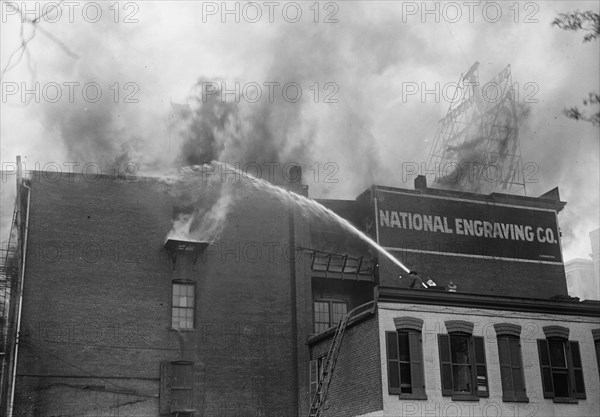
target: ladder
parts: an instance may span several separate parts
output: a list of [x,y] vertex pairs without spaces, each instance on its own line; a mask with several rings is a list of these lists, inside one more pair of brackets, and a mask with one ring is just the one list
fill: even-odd
[[342,317],[336,328],[335,333],[323,366],[323,371],[319,378],[315,394],[312,399],[309,413],[309,417],[320,417],[323,411],[329,387],[335,367],[340,349],[345,330],[347,326],[351,312]]

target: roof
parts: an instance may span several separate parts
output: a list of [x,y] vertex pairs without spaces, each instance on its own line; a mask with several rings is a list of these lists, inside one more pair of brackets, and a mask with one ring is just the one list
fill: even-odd
[[600,301],[585,300],[580,302],[578,298],[566,297],[547,299],[539,299],[520,297],[496,296],[461,293],[387,287],[375,287],[375,297],[378,303],[382,302],[420,304],[461,307],[497,310],[570,315],[600,317]]

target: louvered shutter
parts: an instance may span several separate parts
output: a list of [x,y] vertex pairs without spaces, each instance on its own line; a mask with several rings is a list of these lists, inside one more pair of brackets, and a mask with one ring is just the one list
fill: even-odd
[[579,347],[579,343],[576,341],[570,341],[569,344],[571,360],[573,372],[574,383],[575,393],[575,397],[579,399],[585,399],[586,397],[582,366]]
[[550,362],[549,346],[547,340],[543,339],[538,339],[538,349],[540,365],[542,381],[543,393],[544,398],[554,398],[554,388],[552,378],[552,370]]
[[451,396],[454,390],[453,385],[452,368],[450,350],[450,345],[449,336],[447,335],[438,334],[438,342],[439,352],[440,366],[442,389],[442,396]]
[[388,386],[390,394],[401,394],[400,381],[399,364],[398,341],[397,332],[386,332],[387,361],[388,367]]
[[159,399],[159,413],[162,415],[169,415],[171,411],[171,385],[172,387],[171,362],[162,362],[160,366],[160,376]]
[[480,397],[489,397],[489,393],[487,372],[484,339],[483,337],[475,336],[473,338],[475,354],[476,385],[477,389],[477,395]]
[[312,403],[312,399],[313,399],[316,392],[318,381],[318,371],[317,367],[318,361],[316,360],[311,360],[310,363],[310,367],[309,371],[310,377],[309,376],[310,382],[310,400]]
[[425,390],[424,367],[422,355],[422,337],[420,333],[413,332],[409,332],[409,344],[410,356],[411,376],[412,394],[416,396],[425,396]]

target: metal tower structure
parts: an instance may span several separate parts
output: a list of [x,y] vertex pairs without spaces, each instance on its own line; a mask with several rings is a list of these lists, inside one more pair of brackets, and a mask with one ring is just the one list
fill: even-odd
[[430,176],[435,173],[435,181],[440,187],[470,192],[487,193],[498,191],[516,194],[521,193],[526,194],[520,146],[518,138],[518,115],[511,73],[509,64],[485,85],[479,85],[478,61],[466,73],[461,74],[446,116],[438,122],[438,127],[427,162],[427,172]]

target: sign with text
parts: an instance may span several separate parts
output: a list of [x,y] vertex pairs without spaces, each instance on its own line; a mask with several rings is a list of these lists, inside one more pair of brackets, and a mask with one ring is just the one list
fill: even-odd
[[379,244],[384,247],[423,252],[435,252],[471,256],[478,256],[538,261],[562,262],[556,211],[499,204],[484,201],[478,202],[452,199],[440,197],[404,194],[378,189],[376,211]]

